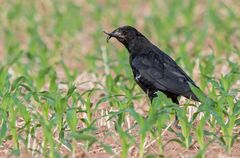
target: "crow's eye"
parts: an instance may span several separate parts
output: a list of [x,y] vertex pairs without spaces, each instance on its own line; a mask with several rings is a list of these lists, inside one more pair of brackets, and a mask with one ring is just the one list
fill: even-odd
[[122,34],[125,35],[126,35],[126,31],[123,31]]

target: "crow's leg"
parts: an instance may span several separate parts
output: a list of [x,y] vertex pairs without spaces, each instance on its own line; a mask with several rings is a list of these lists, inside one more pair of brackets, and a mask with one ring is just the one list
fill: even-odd
[[[177,129],[181,129],[181,128],[178,124],[179,122],[178,117],[176,111],[175,113],[175,118],[174,125]],[[173,97],[171,98],[173,102],[179,105],[179,101],[178,101],[177,97]]]
[[[179,122],[178,117],[176,112],[175,115],[175,119],[174,124],[175,128],[180,129],[182,128],[178,125]],[[166,95],[173,100],[172,101],[172,102],[179,105],[179,100],[178,102],[177,96],[173,95],[175,96],[171,95]],[[156,94],[152,95],[154,94],[148,94],[148,96],[150,100],[150,101],[152,105],[152,102],[155,97],[157,97],[157,95]],[[157,129],[153,127],[154,132],[155,130]],[[148,117],[149,116],[145,117],[148,118]]]
[[147,92],[148,97],[152,105],[152,103],[153,99],[158,96],[156,95],[158,94],[152,93]]

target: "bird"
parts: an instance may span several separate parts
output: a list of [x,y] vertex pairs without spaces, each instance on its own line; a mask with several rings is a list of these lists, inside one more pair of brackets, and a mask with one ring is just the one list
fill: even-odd
[[173,103],[179,104],[178,97],[183,96],[189,99],[200,102],[199,98],[195,95],[191,89],[190,84],[198,88],[199,88],[196,84],[171,57],[155,45],[149,40],[140,32],[135,28],[131,26],[125,25],[127,26],[122,26],[109,33],[105,31],[104,32],[107,36],[107,43],[113,37],[117,39],[121,43],[125,46],[129,53],[129,62],[132,69],[133,75],[136,82],[147,95],[152,102],[153,98],[157,97],[156,92],[160,91],[164,93],[167,97],[171,99]]

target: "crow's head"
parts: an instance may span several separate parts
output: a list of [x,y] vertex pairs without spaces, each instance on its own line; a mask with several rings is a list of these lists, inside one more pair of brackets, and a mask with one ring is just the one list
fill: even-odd
[[113,32],[109,33],[108,33],[104,31],[104,33],[108,35],[107,39],[107,43],[109,41],[111,37],[115,37],[117,40],[125,45],[126,45],[130,42],[136,37],[142,34],[139,32],[134,28],[130,26],[123,26],[121,27],[120,27],[114,30]]

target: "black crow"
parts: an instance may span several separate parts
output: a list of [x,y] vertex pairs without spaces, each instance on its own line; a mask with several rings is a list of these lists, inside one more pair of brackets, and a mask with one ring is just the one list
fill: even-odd
[[178,104],[178,96],[183,96],[192,100],[199,101],[199,100],[192,91],[189,85],[189,83],[196,87],[198,87],[191,78],[177,65],[175,61],[156,46],[149,41],[144,35],[134,28],[130,26],[124,26],[118,28],[111,33],[103,32],[108,35],[107,40],[108,42],[111,37],[114,37],[126,47],[129,53],[129,57],[130,63],[134,77],[134,78],[137,83],[149,97],[151,101],[155,97],[157,91],[161,91],[166,94],[167,97],[171,98],[174,103]]

